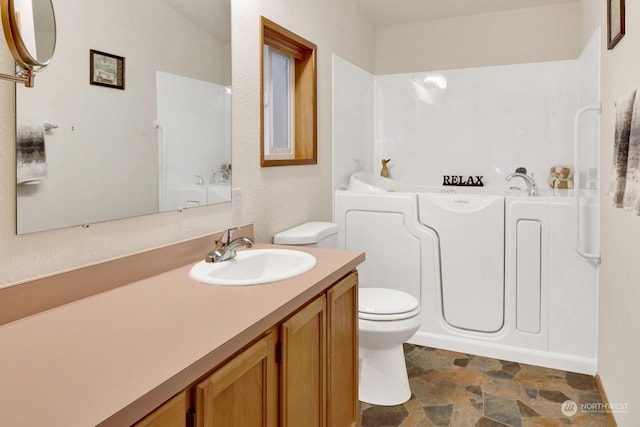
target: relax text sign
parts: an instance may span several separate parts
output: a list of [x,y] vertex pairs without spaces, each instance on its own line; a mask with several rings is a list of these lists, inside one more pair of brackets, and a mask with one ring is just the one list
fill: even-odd
[[458,186],[484,186],[484,183],[482,182],[483,176],[470,176],[448,175],[443,175],[443,185]]

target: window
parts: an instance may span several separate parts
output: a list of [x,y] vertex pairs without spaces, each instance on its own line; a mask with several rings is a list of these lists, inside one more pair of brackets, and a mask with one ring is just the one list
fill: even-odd
[[295,127],[294,108],[295,80],[294,82],[295,62],[292,56],[264,44],[263,51],[263,65],[264,75],[263,79],[264,101],[263,105],[264,125],[263,137],[264,141],[264,158],[270,160],[295,159],[295,146],[294,131]]
[[262,48],[262,93],[263,97],[261,105],[261,166],[275,166],[317,163],[316,86],[316,46],[262,16],[261,20]]

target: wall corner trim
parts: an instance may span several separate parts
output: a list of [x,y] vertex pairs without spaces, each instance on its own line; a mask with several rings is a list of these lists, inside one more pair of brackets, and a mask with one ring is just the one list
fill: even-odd
[[[595,381],[597,389],[601,397],[602,402],[607,408],[609,404],[609,401],[607,396],[601,379],[599,374],[595,374]],[[619,427],[612,412],[608,410],[607,414],[607,418],[610,426],[613,427]]]

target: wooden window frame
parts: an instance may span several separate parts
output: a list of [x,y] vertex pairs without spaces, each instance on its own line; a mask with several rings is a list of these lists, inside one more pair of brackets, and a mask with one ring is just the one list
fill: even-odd
[[[260,61],[260,118],[261,122],[260,131],[260,158],[262,167],[313,164],[317,164],[317,46],[283,27],[264,17],[261,17],[260,24],[261,28]],[[294,119],[294,139],[295,155],[294,159],[285,159],[275,160],[265,159],[264,144],[264,72],[264,65],[263,48],[264,44],[293,56],[295,64]]]

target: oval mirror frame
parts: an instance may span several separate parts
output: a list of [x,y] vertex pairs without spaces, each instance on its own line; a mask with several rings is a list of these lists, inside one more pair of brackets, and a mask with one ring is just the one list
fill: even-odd
[[20,27],[19,17],[16,10],[14,0],[0,0],[0,4],[3,30],[9,49],[18,65],[23,68],[23,72],[16,76],[4,75],[0,75],[4,78],[18,82],[22,82],[28,87],[33,87],[33,72],[39,71],[46,67],[50,62],[55,50],[56,38],[56,30],[55,15],[52,0],[39,0],[48,2],[50,14],[46,17],[49,23],[53,28],[53,41],[50,53],[46,58],[38,59],[36,53],[29,51],[21,34]]

